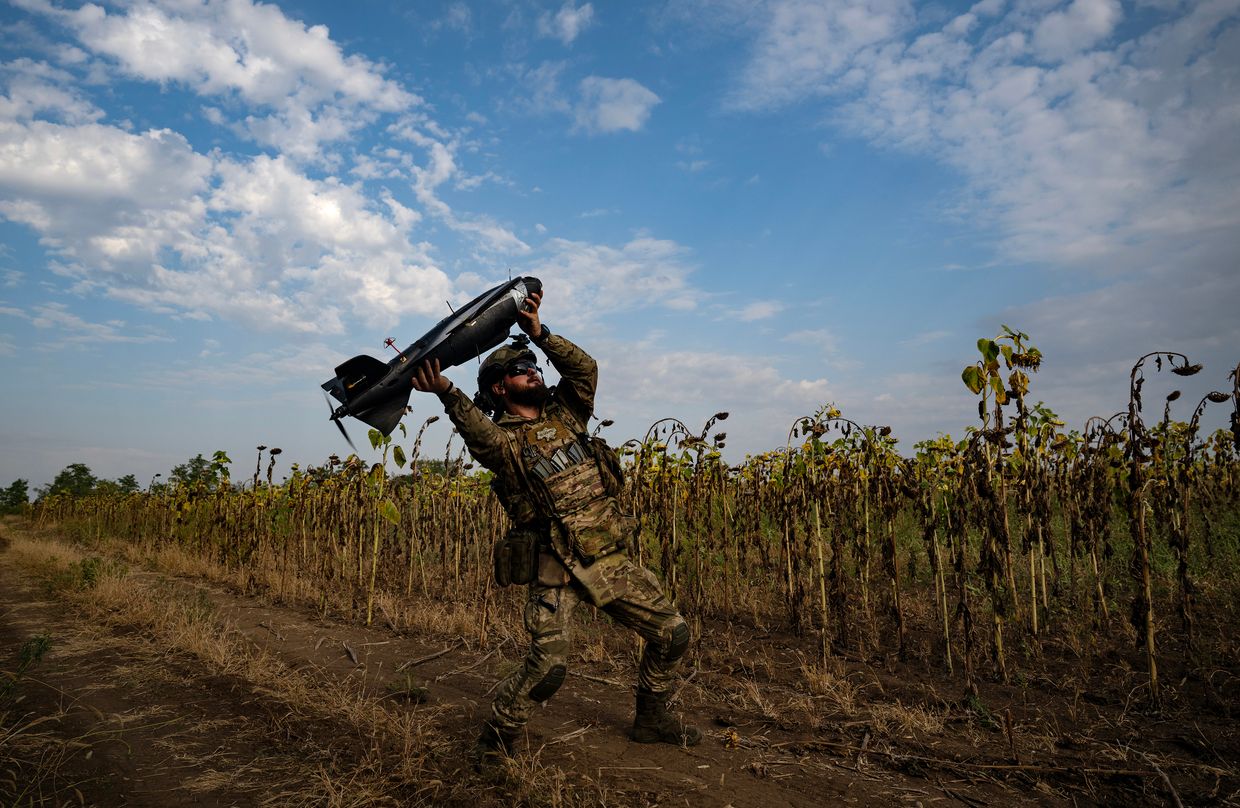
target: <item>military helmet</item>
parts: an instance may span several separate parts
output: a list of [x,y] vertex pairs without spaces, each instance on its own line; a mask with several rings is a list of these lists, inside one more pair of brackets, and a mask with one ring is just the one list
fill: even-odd
[[486,357],[480,365],[478,373],[478,387],[480,391],[489,391],[491,384],[503,377],[504,372],[510,363],[523,358],[534,360],[537,356],[528,348],[528,340],[517,336],[512,343],[501,346]]

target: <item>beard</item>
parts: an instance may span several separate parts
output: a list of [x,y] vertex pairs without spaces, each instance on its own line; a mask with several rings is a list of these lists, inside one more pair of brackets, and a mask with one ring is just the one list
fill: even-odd
[[541,406],[545,401],[550,393],[546,386],[540,384],[521,390],[508,390],[508,396],[512,402],[525,406]]

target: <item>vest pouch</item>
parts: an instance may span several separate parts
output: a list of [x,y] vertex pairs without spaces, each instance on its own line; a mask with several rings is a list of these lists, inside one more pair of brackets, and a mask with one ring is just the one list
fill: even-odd
[[599,436],[588,436],[583,433],[580,437],[582,443],[597,465],[605,492],[610,496],[618,497],[624,492],[624,471],[618,453]]
[[540,537],[538,532],[527,528],[513,527],[496,544],[493,551],[494,572],[496,583],[502,587],[510,585],[523,585],[531,582],[538,576],[538,569]]
[[598,559],[627,549],[636,532],[636,520],[620,512],[613,499],[607,498],[596,502],[565,520],[570,529],[570,544],[574,554],[584,566],[590,566]]
[[628,544],[627,539],[615,525],[609,529],[593,528],[573,532],[571,546],[574,554],[579,560],[583,566],[591,566],[597,559],[626,549]]

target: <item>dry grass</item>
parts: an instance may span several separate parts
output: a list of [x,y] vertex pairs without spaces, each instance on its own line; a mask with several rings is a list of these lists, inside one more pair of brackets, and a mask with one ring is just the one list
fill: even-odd
[[754,712],[766,719],[772,721],[778,721],[786,713],[763,690],[757,683],[749,680],[735,680],[735,685],[729,689],[729,694],[738,706],[745,710]]
[[[232,569],[180,545],[170,545],[148,548],[126,541],[100,538],[93,545],[101,552],[168,575],[208,581],[243,592],[255,591],[270,602],[291,604],[341,614],[352,614],[358,605],[344,594],[324,590],[321,581],[281,569],[279,560],[263,558],[244,569]],[[447,603],[441,600],[380,590],[374,594],[374,621],[391,629],[448,638],[480,636],[482,629],[477,603]],[[520,621],[505,617],[514,610],[492,606],[486,630],[488,635],[525,636]]]
[[897,701],[889,704],[876,703],[869,706],[868,711],[874,731],[880,735],[898,735],[902,737],[911,737],[916,733],[928,735],[940,735],[944,729],[944,723],[941,715],[922,707],[906,706]]
[[858,688],[844,673],[842,664],[829,662],[825,665],[814,664],[803,662],[800,669],[803,681],[811,694],[824,700],[830,709],[842,717],[851,718],[857,714],[859,693]]
[[[90,589],[66,586],[57,593],[82,609],[85,615],[107,626],[139,626],[165,654],[172,650],[196,656],[212,673],[235,676],[284,704],[296,713],[343,719],[369,737],[396,744],[406,751],[422,752],[411,756],[410,761],[426,760],[427,751],[425,718],[405,712],[390,712],[362,694],[359,685],[347,682],[331,684],[292,670],[271,655],[247,643],[229,625],[218,620],[211,602],[201,592],[159,580],[144,580],[116,568],[103,573]],[[51,581],[89,558],[72,546],[14,538],[11,551],[21,564]],[[291,772],[283,779],[268,766],[264,771],[233,767],[214,781],[209,772],[201,776],[194,788],[209,791],[225,780],[235,786],[250,779],[269,788],[274,780],[287,779],[289,786],[304,786],[321,778],[306,778],[306,772]],[[298,804],[319,804],[323,795],[303,792]],[[403,775],[415,774],[405,765]]]
[[[82,549],[47,537],[11,533],[10,555],[89,621],[107,627],[139,628],[140,636],[127,635],[156,660],[183,653],[197,659],[208,674],[235,677],[273,705],[272,715],[283,715],[274,728],[261,721],[215,728],[260,747],[263,733],[285,734],[278,723],[335,725],[334,738],[354,739],[354,754],[305,747],[304,732],[296,754],[276,754],[248,763],[214,749],[196,748],[187,734],[169,741],[180,763],[202,770],[184,786],[200,794],[226,788],[251,794],[259,805],[358,806],[439,804],[568,806],[601,804],[599,787],[567,784],[564,772],[527,753],[512,760],[499,783],[481,784],[460,770],[461,742],[439,730],[446,708],[420,707],[416,711],[365,692],[361,681],[335,678],[321,670],[293,670],[268,652],[253,645],[218,615],[207,594],[192,585],[104,561]],[[395,599],[381,603],[377,612],[406,627],[458,637],[463,626],[476,635],[478,611],[414,605]],[[168,547],[145,559],[130,546],[125,558],[133,566],[169,565],[162,571],[234,585],[238,582],[219,566]],[[156,666],[135,663],[125,678],[137,680],[153,676]],[[48,764],[57,764],[48,755],[65,742],[46,734]],[[36,726],[23,730],[33,745]]]
[[25,715],[11,705],[7,706],[0,705],[0,796],[6,806],[39,806],[53,803],[52,793],[75,788],[76,784],[66,782],[63,772],[67,761],[81,750],[83,742],[77,739],[65,739],[56,729],[66,714],[62,712],[40,717]]

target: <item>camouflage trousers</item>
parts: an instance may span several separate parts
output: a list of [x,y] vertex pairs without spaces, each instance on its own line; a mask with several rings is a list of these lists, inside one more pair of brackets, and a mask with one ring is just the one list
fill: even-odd
[[[534,707],[550,698],[561,686],[567,673],[566,659],[570,649],[571,616],[581,600],[589,601],[584,590],[575,582],[560,586],[547,586],[536,581],[530,585],[524,611],[524,624],[530,635],[530,647],[523,664],[503,681],[493,702],[491,722],[499,731],[516,732],[526,723]],[[688,646],[689,627],[663,592],[654,574],[631,561],[621,553],[599,561],[609,566],[615,597],[600,608],[618,623],[633,630],[646,641],[638,672],[638,690],[656,694],[665,693],[671,688],[679,662]]]

